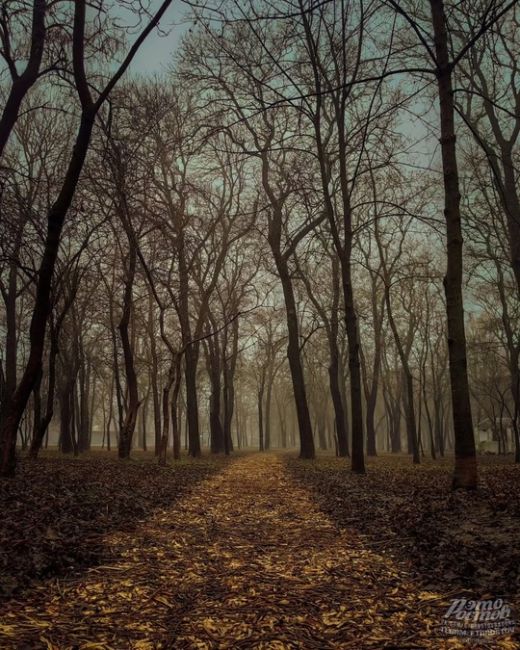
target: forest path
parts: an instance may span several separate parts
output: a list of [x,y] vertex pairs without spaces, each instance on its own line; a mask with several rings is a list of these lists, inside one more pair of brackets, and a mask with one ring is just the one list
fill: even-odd
[[106,536],[105,542],[112,560],[65,581],[49,582],[33,589],[1,620],[0,632],[11,632],[17,643],[0,647],[102,650],[170,648],[301,648],[307,650],[333,648],[431,648],[460,647],[437,637],[433,628],[440,623],[440,615],[429,608],[438,595],[421,593],[413,582],[388,559],[367,550],[352,532],[338,529],[330,519],[318,510],[309,493],[289,477],[282,457],[271,454],[254,454],[235,458],[224,470],[197,485],[191,493],[168,509],[156,512],[132,533],[118,532]]

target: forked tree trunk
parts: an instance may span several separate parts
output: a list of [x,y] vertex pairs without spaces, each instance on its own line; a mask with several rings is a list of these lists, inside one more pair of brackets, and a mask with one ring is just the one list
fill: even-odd
[[[352,247],[353,235],[350,199],[349,174],[347,158],[346,117],[346,101],[348,94],[347,88],[334,91],[334,112],[332,116],[337,130],[337,146],[334,154],[339,164],[339,197],[341,215],[338,215],[333,202],[330,189],[332,165],[322,132],[323,102],[322,83],[322,63],[320,59],[320,47],[312,33],[312,29],[308,16],[304,13],[302,20],[304,25],[309,54],[313,70],[316,95],[316,104],[313,120],[325,209],[337,255],[340,262],[346,330],[348,342],[348,357],[350,388],[351,430],[352,451],[351,466],[353,472],[361,474],[365,473],[361,372],[359,346],[359,332],[352,280]],[[343,9],[340,13],[340,20],[344,20]]]
[[20,107],[26,95],[38,78],[43,54],[46,36],[45,17],[47,0],[33,0],[31,35],[31,44],[28,62],[24,71],[14,79],[0,119],[0,157],[1,157],[10,135],[18,118]]
[[392,332],[403,370],[404,388],[404,398],[406,429],[409,443],[409,453],[411,452],[413,457],[413,461],[416,465],[420,463],[420,453],[418,439],[414,400],[413,378],[409,364],[408,355],[405,351],[393,315],[390,297],[390,286],[387,279],[385,279],[385,297],[388,319]]
[[[315,457],[315,449],[311,422],[305,385],[305,381],[300,351],[299,326],[293,284],[288,264],[288,256],[282,252],[283,247],[282,242],[283,206],[284,199],[277,198],[271,187],[269,177],[269,162],[266,150],[261,153],[262,165],[262,184],[271,204],[272,214],[269,220],[269,228],[268,239],[283,290],[288,336],[288,346],[287,351],[300,437],[300,458],[311,459]],[[272,131],[270,140],[274,133]]]

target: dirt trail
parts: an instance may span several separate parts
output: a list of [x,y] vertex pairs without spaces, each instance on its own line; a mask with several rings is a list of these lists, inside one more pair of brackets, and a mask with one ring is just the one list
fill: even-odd
[[100,649],[209,648],[295,648],[324,650],[328,648],[469,648],[468,644],[440,639],[435,630],[445,609],[440,594],[421,592],[406,575],[389,560],[366,549],[353,533],[339,529],[317,509],[308,492],[291,480],[280,457],[268,454],[238,457],[219,474],[197,485],[193,492],[168,510],[158,511],[132,534],[118,532],[105,538],[108,562],[64,581],[40,584],[0,612],[0,648]]

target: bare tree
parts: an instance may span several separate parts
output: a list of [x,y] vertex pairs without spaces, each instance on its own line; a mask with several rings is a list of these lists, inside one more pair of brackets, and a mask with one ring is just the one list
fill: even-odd
[[72,34],[72,53],[74,82],[81,109],[80,121],[74,146],[59,194],[48,214],[48,223],[44,250],[38,273],[34,308],[30,328],[30,352],[25,369],[15,392],[9,399],[3,412],[0,427],[0,440],[2,446],[0,464],[0,474],[7,476],[13,475],[16,463],[15,449],[17,430],[29,397],[41,371],[44,349],[46,326],[50,309],[50,290],[62,231],[66,216],[72,202],[89,147],[96,116],[120,78],[122,77],[142,43],[157,24],[172,1],[165,0],[132,45],[122,63],[95,100],[92,95],[92,88],[88,81],[85,67],[86,23],[86,0],[77,0],[74,6],[74,16]]

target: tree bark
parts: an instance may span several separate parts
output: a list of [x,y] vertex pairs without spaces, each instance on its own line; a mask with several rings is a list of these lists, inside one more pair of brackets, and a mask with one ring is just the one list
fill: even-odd
[[238,343],[239,321],[237,317],[233,322],[232,327],[232,348],[230,360],[226,358],[226,348],[224,347],[224,414],[224,430],[225,450],[227,455],[233,450],[232,429],[232,421],[235,408],[235,375],[238,356]]
[[129,256],[128,267],[125,282],[125,287],[122,316],[118,328],[120,335],[123,352],[128,399],[125,417],[119,434],[118,455],[120,459],[129,459],[131,451],[133,435],[135,430],[140,403],[138,393],[138,385],[134,362],[134,353],[129,334],[129,330],[133,299],[133,284],[136,270],[137,256],[136,248],[132,237],[129,237]]
[[339,457],[348,457],[349,453],[345,414],[341,393],[339,377],[340,368],[339,367],[339,352],[336,341],[335,349],[331,349],[331,358],[328,370],[330,391],[333,404],[335,421],[337,442],[338,448],[337,452]]
[[[222,422],[223,402],[222,379],[225,351],[221,348],[218,334],[206,339],[204,343],[204,347],[206,354],[207,369],[210,382],[209,417],[210,433],[210,445],[211,453],[225,453],[226,447],[224,432],[224,428]],[[216,327],[211,314],[209,314],[209,322],[214,331]]]
[[181,454],[181,438],[180,434],[181,428],[179,406],[179,396],[182,376],[181,373],[181,363],[182,359],[181,355],[177,355],[175,362],[175,378],[173,384],[171,403],[172,433],[173,433],[173,456],[174,460],[180,460]]
[[463,274],[463,241],[461,223],[459,182],[456,152],[456,142],[452,80],[453,66],[449,58],[446,19],[443,0],[430,0],[437,67],[436,71],[440,112],[441,149],[444,178],[445,214],[447,240],[447,269],[444,281],[446,302],[450,378],[455,446],[455,464],[452,487],[472,489],[477,487],[478,477],[467,368],[467,359],[462,288]]
[[54,409],[55,390],[56,378],[56,360],[58,352],[58,343],[56,335],[51,326],[51,341],[49,354],[48,371],[48,378],[47,395],[45,415],[36,423],[34,435],[31,444],[29,452],[29,456],[33,458],[37,457],[48,429],[50,423],[53,417]]
[[263,401],[265,380],[263,379],[260,385],[260,387],[257,393],[257,402],[258,424],[259,448],[259,451],[264,451],[264,439],[263,416]]
[[197,383],[197,370],[199,354],[199,344],[192,341],[189,311],[189,281],[183,227],[180,222],[177,226],[177,247],[179,282],[179,318],[183,345],[185,350],[184,356],[185,364],[186,412],[188,431],[188,452],[191,457],[199,457],[201,453],[198,408]]
[[282,286],[285,301],[288,332],[288,344],[287,353],[292,380],[300,437],[300,458],[311,459],[315,457],[315,448],[305,386],[304,376],[300,353],[299,328],[293,286],[285,260],[279,255],[275,255],[276,262]]

